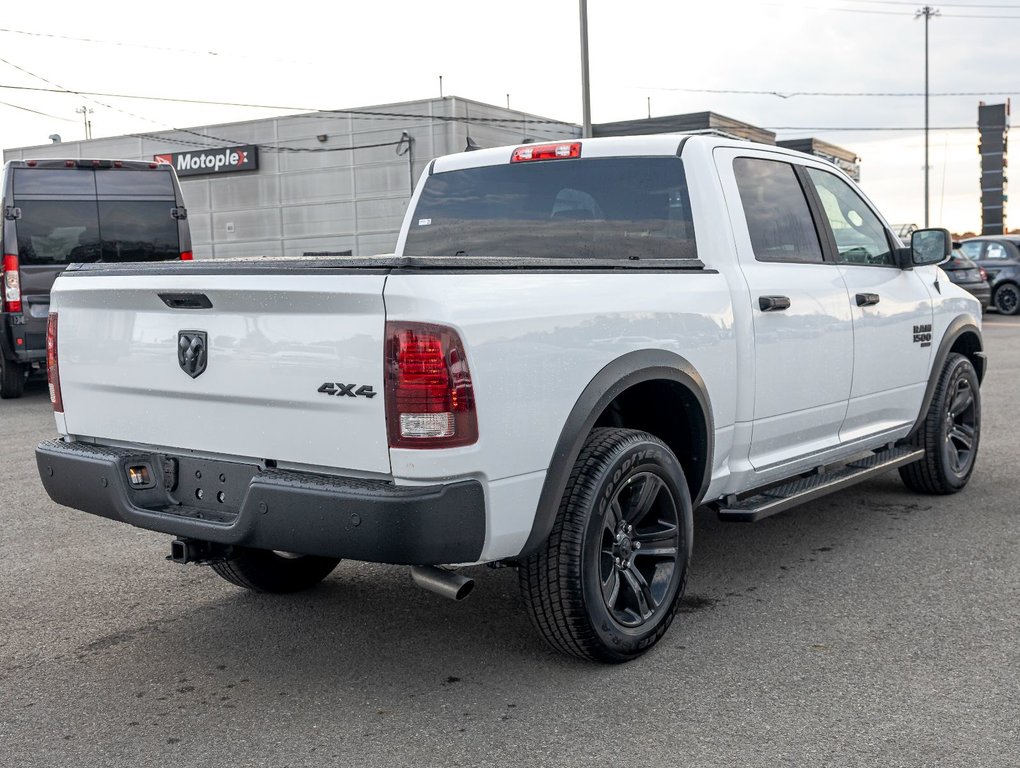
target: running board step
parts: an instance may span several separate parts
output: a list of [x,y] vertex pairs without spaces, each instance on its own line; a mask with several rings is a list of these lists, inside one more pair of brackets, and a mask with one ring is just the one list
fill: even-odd
[[919,460],[924,456],[924,449],[896,447],[881,450],[837,468],[800,477],[742,500],[720,504],[717,508],[719,518],[724,521],[753,522],[850,486],[866,479]]

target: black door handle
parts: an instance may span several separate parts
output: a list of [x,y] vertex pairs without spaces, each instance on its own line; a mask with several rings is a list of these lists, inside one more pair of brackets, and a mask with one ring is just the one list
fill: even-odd
[[856,303],[858,307],[877,305],[880,300],[879,294],[869,293],[858,293],[856,296]]
[[758,301],[760,310],[764,312],[780,311],[788,309],[791,305],[790,299],[785,296],[760,296]]

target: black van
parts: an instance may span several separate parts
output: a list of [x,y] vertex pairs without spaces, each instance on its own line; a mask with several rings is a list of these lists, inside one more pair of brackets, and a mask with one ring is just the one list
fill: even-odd
[[0,398],[20,397],[28,373],[46,367],[46,333],[50,290],[56,277],[69,263],[178,260],[192,259],[190,231],[180,186],[172,166],[150,162],[80,159],[9,160],[4,167],[3,190],[2,266],[0,270]]

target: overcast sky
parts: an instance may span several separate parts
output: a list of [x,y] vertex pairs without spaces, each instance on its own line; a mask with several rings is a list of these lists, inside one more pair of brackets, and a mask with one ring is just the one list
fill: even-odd
[[[54,132],[69,140],[83,139],[82,107],[90,108],[93,138],[262,118],[295,110],[340,109],[438,96],[440,74],[445,94],[506,105],[546,117],[581,122],[578,1],[457,0],[251,4],[229,8],[187,0],[166,3],[49,1],[6,6],[0,26],[0,113],[4,148],[45,144]],[[913,18],[922,5],[898,0],[792,0],[788,2],[588,1],[593,122],[645,117],[663,115],[709,110],[775,130],[781,138],[815,136],[852,150],[862,158],[862,186],[892,223],[923,222],[924,21]],[[959,231],[980,229],[977,103],[1001,103],[1020,89],[1020,3],[958,1],[932,5],[942,13],[930,22],[930,147],[931,223]],[[206,106],[124,98],[120,95],[192,99],[273,106],[278,109]],[[1015,201],[1007,211],[1007,226],[1020,227],[1020,208]],[[118,94],[106,96],[75,95],[66,91]]]

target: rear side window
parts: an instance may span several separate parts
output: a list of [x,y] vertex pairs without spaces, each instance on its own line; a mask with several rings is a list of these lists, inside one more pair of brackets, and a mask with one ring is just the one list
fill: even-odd
[[425,257],[537,258],[558,259],[697,259],[697,253],[688,190],[682,160],[668,157],[633,157],[558,160],[490,166],[435,174],[427,180],[412,220],[405,244],[405,255]]
[[783,162],[753,158],[735,158],[733,167],[754,255],[758,261],[821,263],[823,259],[821,247],[804,192],[791,164]]
[[1005,246],[999,243],[993,242],[988,242],[986,246],[984,257],[986,259],[1009,259],[1009,254]]
[[177,201],[171,173],[128,169],[100,170],[71,168],[63,169],[14,169],[14,205],[21,209],[21,216],[16,222],[19,257],[23,264],[60,264],[101,261],[148,261],[180,258],[179,222],[170,215]]

